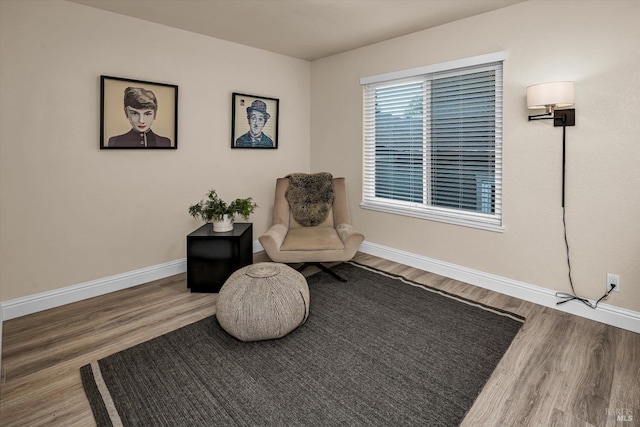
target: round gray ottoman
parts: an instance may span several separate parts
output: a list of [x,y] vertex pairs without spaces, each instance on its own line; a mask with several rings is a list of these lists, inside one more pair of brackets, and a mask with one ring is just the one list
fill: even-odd
[[265,262],[243,267],[232,274],[226,281],[219,292],[216,305],[216,316],[220,325],[226,332],[242,341],[255,341],[281,338],[303,324],[309,315],[309,305],[310,299],[308,285],[303,275],[285,264]]

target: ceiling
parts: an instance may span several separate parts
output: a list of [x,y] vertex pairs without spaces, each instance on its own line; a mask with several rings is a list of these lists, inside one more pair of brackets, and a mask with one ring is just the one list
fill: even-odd
[[465,18],[519,3],[526,0],[68,0],[73,2],[189,31],[310,61]]

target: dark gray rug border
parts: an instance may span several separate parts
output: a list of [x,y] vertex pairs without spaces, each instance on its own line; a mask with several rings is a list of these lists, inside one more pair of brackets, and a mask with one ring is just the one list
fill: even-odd
[[88,364],[81,367],[80,370],[81,380],[95,419],[98,425],[103,426],[112,426],[113,424],[110,418],[102,395],[99,390],[95,380],[94,373],[91,364]]
[[525,317],[509,311],[492,306],[464,297],[451,293],[447,291],[414,281],[398,274],[392,273],[354,261],[349,261],[346,263],[398,280],[410,285],[422,288],[425,290],[453,299],[466,304],[478,307],[484,310],[492,312],[496,314],[511,318],[522,323],[526,321]]

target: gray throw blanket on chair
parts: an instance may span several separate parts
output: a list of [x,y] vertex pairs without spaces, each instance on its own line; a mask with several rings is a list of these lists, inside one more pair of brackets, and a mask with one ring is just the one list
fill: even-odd
[[323,222],[327,217],[333,204],[334,194],[331,174],[323,172],[312,174],[295,173],[287,176],[289,180],[290,184],[285,194],[285,197],[289,204],[294,219],[301,225],[306,227],[311,226],[315,226]]

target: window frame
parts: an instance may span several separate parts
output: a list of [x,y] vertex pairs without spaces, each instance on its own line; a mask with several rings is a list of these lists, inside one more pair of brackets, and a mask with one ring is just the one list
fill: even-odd
[[[496,52],[494,53],[452,61],[362,78],[360,82],[363,87],[363,183],[361,208],[413,217],[499,232],[504,231],[502,216],[502,144],[503,88],[502,73],[506,52]],[[403,84],[415,81],[429,81],[433,79],[456,75],[473,73],[487,69],[495,70],[495,144],[493,149],[495,170],[493,194],[495,206],[493,213],[488,213],[430,205],[425,203],[431,196],[431,179],[429,179],[430,158],[431,154],[429,136],[430,117],[425,114],[425,135],[422,142],[424,158],[423,190],[424,196],[421,203],[376,197],[376,175],[375,165],[376,153],[375,128],[367,114],[375,111],[375,90],[383,87]],[[428,102],[430,90],[426,89],[423,98],[423,103]]]

